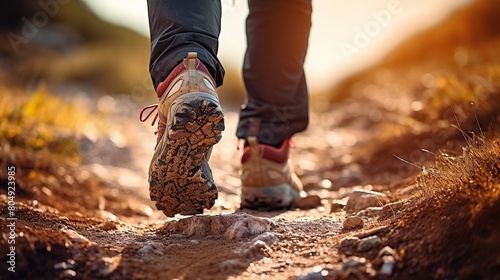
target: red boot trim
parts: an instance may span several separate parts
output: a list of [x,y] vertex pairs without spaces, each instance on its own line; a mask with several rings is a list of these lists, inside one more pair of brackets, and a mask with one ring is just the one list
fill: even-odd
[[[280,148],[275,147],[263,144],[259,144],[260,156],[265,159],[273,161],[279,163],[285,163],[288,159],[290,144],[290,139],[286,139],[282,144]],[[251,155],[251,151],[249,146],[244,148],[243,154],[241,159],[241,163],[245,163],[250,159]]]

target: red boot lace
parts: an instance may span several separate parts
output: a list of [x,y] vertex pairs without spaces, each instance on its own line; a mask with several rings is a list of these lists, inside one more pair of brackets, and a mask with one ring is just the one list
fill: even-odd
[[[158,109],[158,104],[153,104],[145,107],[142,110],[139,117],[140,121],[143,122],[147,121],[152,114]],[[151,124],[151,126],[154,126],[158,118],[158,112],[157,112]],[[143,115],[149,110],[150,110],[145,117]],[[156,130],[155,135],[159,132],[157,131]]]

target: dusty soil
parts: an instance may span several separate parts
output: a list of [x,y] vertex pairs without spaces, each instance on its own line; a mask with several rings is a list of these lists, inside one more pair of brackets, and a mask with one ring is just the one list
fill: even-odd
[[[95,163],[95,157],[104,159],[109,148],[95,147],[85,165],[76,166],[61,163],[37,161],[26,152],[12,148],[3,162],[5,167],[15,165],[15,272],[2,273],[2,278],[25,279],[293,279],[400,279],[445,278],[451,277],[497,279],[500,267],[498,248],[500,241],[496,217],[500,203],[496,199],[472,218],[467,199],[455,195],[442,196],[418,195],[417,177],[421,170],[394,157],[365,163],[366,151],[377,150],[376,136],[383,132],[381,120],[374,121],[369,109],[377,109],[376,105],[356,103],[367,110],[353,114],[348,111],[354,103],[347,101],[325,111],[312,113],[311,128],[296,137],[297,148],[293,150],[294,167],[304,182],[308,198],[293,209],[274,212],[239,210],[238,154],[235,138],[228,134],[235,129],[237,112],[226,111],[228,129],[221,142],[214,150],[211,162],[220,192],[215,207],[202,215],[167,218],[148,200],[146,176],[147,165],[154,143],[153,129],[131,120],[131,116],[121,115],[115,121],[129,125],[122,132],[127,144],[121,148],[114,147],[115,158]],[[379,200],[375,208],[349,209],[349,197],[357,190],[377,191],[388,196]],[[395,261],[389,275],[382,274],[382,267],[387,258],[379,253],[386,245],[392,249],[383,249]],[[343,222],[347,217],[355,214],[363,220],[363,226],[350,229]],[[2,218],[2,248],[8,248],[9,230],[5,214]],[[405,158],[412,146],[399,141],[392,151]],[[9,213],[9,194],[3,188],[0,203],[3,213]],[[359,242],[367,239],[375,241],[362,250]],[[1,184],[7,185],[9,180],[4,167]],[[2,254],[2,270],[7,271],[6,254]],[[464,141],[451,141],[449,146],[462,145]],[[448,134],[447,139],[455,139],[456,131]]]

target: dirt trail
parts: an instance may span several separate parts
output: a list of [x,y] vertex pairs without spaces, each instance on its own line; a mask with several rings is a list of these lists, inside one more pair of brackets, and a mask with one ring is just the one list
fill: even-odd
[[[376,130],[366,116],[360,116],[348,126],[333,130],[346,108],[322,113],[312,113],[311,129],[296,137],[297,148],[293,150],[296,169],[305,182],[306,190],[312,199],[298,206],[304,209],[275,212],[239,210],[239,182],[238,178],[239,158],[234,133],[238,114],[233,111],[225,111],[227,128],[222,140],[213,151],[211,163],[220,192],[216,205],[202,216],[167,219],[160,211],[156,211],[148,198],[146,170],[155,139],[152,128],[136,122],[126,115],[113,121],[119,124],[128,124],[116,132],[121,132],[127,144],[121,148],[111,144],[95,145],[87,151],[88,164],[81,166],[51,166],[25,174],[23,166],[17,168],[16,211],[16,273],[8,275],[20,279],[74,278],[79,279],[107,278],[114,279],[223,279],[227,278],[250,279],[256,278],[281,279],[303,275],[325,269],[324,273],[338,270],[342,273],[368,276],[375,275],[378,268],[372,268],[369,261],[357,258],[352,267],[342,268],[349,260],[337,253],[338,244],[343,237],[355,235],[389,223],[366,217],[364,228],[351,231],[343,229],[341,224],[347,214],[342,210],[347,195],[355,189],[384,190],[383,186],[369,186],[369,177],[361,174],[360,166],[352,159],[353,149],[367,141]],[[1,199],[4,211],[8,205],[8,196],[2,194]],[[338,202],[333,210],[331,205],[334,200]],[[124,164],[123,158],[133,160]],[[117,153],[110,158],[110,151]],[[94,162],[100,157],[101,163]]]
[[[351,98],[332,105],[315,101],[308,130],[294,138],[298,147],[292,151],[293,164],[298,175],[303,180],[308,197],[298,202],[289,210],[268,212],[239,210],[239,156],[234,135],[238,114],[224,105],[227,127],[222,140],[213,151],[211,166],[220,192],[214,208],[199,216],[167,218],[149,202],[146,174],[155,141],[154,129],[136,121],[138,110],[128,110],[129,114],[111,114],[109,137],[101,140],[82,137],[83,165],[72,165],[36,157],[32,151],[19,149],[3,141],[0,150],[2,186],[15,181],[15,198],[4,188],[0,195],[1,221],[2,279],[318,279],[421,279],[438,278],[499,279],[500,271],[500,234],[496,217],[500,203],[498,192],[500,173],[500,143],[494,134],[488,144],[481,136],[468,137],[452,127],[454,115],[446,114],[445,109],[426,108],[424,101],[431,104],[433,96],[470,91],[473,97],[479,96],[476,110],[480,125],[487,127],[489,123],[500,122],[498,111],[500,67],[493,63],[466,76],[463,85],[454,76],[446,80],[410,66],[405,70],[381,70],[373,75],[378,82],[355,85]],[[457,107],[455,114],[466,131],[478,129],[476,122],[463,107]],[[422,89],[421,80],[426,75],[435,78],[433,88]],[[441,166],[425,169],[439,153],[443,150]],[[476,75],[486,77],[488,88],[474,83]],[[446,177],[439,177],[439,168],[451,165]],[[418,94],[425,90],[435,92],[427,100]],[[472,163],[457,169],[458,164],[470,159]],[[132,107],[116,99],[117,106]],[[6,171],[12,166],[17,170],[10,174]],[[15,246],[11,257],[10,245]]]

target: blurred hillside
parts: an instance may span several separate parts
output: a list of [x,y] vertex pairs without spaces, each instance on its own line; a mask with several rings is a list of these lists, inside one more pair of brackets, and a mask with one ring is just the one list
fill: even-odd
[[86,5],[77,0],[61,1],[37,1],[21,0],[19,1],[1,1],[0,6],[0,33],[3,39],[0,44],[0,78],[4,82],[25,87],[34,87],[41,81],[49,81],[49,85],[77,87],[99,92],[103,91],[107,93],[130,93],[134,87],[139,86],[147,88],[151,87],[147,68],[149,56],[149,39],[125,28],[112,25],[100,19],[90,11]]
[[[111,94],[120,93],[130,94],[138,90],[150,92],[147,96],[153,100],[154,96],[148,71],[149,51],[149,39],[123,27],[113,25],[100,19],[80,0],[56,1],[46,1],[47,6],[41,6],[39,1],[20,0],[0,2],[0,35],[5,39],[0,41],[0,78],[2,82],[25,88],[34,88],[42,81],[48,83],[49,87],[64,87],[63,92],[67,92],[68,87],[95,93]],[[398,79],[405,83],[420,83],[421,75],[416,73],[436,71],[440,68],[469,66],[475,52],[486,43],[500,36],[500,0],[478,0],[456,11],[441,23],[412,37],[395,49],[380,62],[346,79],[339,85],[325,92],[312,95],[312,103],[321,105],[325,99],[335,102],[351,97],[371,83],[384,83],[391,74],[397,73]],[[225,82],[219,91],[223,103],[237,105],[243,102],[244,90],[239,69],[227,69]],[[495,52],[493,48],[479,52]]]
[[470,66],[472,58],[476,55],[491,57],[498,49],[486,45],[500,38],[500,0],[476,0],[471,4],[457,10],[440,23],[413,36],[394,49],[378,63],[346,79],[337,86],[326,93],[321,94],[319,100],[323,101],[325,97],[333,102],[339,101],[351,97],[359,89],[360,84],[382,83],[393,73],[406,83],[413,83],[422,77],[413,74],[423,71],[430,72],[449,67],[457,68]]
[[[5,39],[0,41],[0,82],[24,88],[35,88],[41,81],[57,92],[85,91],[100,94],[114,94],[119,93],[145,95],[153,101],[154,95],[148,68],[149,58],[149,39],[129,29],[111,24],[99,18],[80,0],[60,1],[66,4],[61,4],[57,1],[46,1],[47,5],[43,6],[37,1],[22,0],[18,1],[1,1],[0,6],[0,36]],[[238,105],[243,101],[244,92],[239,70],[226,69],[227,74],[224,86],[219,92],[224,103]]]

